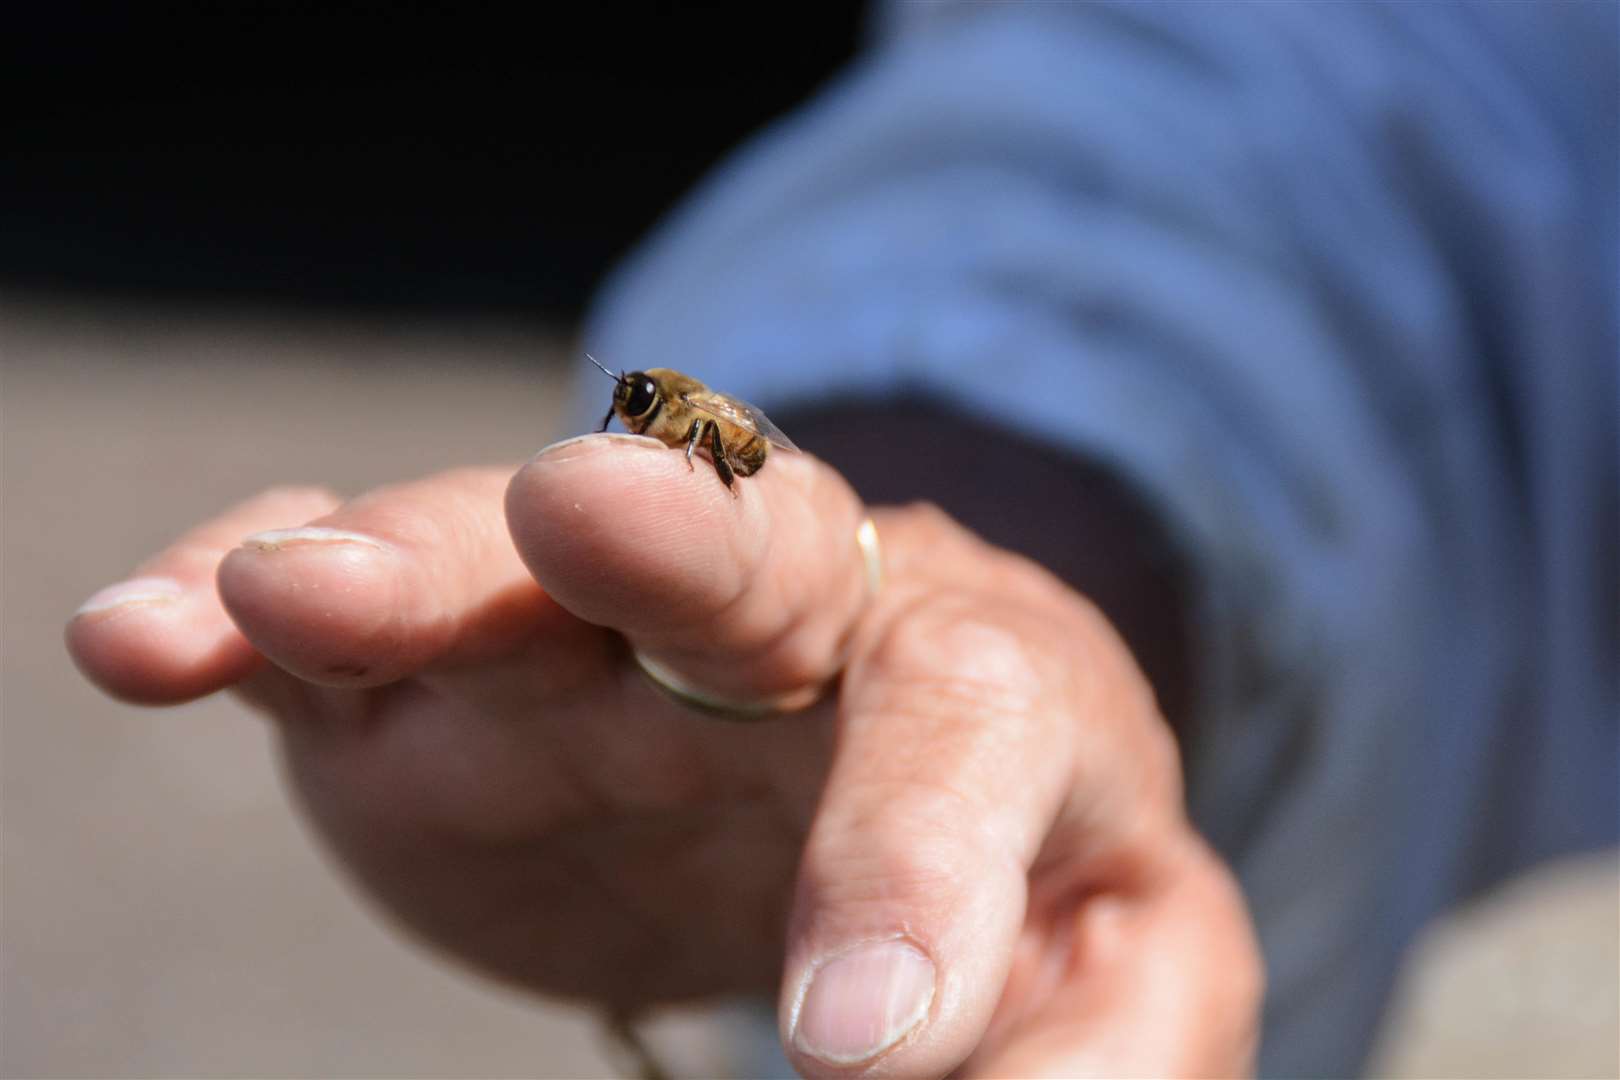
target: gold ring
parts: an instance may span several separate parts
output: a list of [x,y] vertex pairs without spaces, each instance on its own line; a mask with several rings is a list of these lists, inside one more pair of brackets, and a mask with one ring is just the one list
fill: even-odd
[[[742,722],[754,721],[785,713],[800,711],[819,701],[844,667],[842,658],[835,673],[821,683],[763,699],[746,700],[730,699],[696,687],[670,668],[632,648],[630,655],[638,670],[662,694],[676,703],[717,718]],[[877,594],[883,583],[882,553],[874,520],[868,515],[857,527],[855,538],[862,556],[868,605]]]
[[867,591],[867,603],[876,597],[883,584],[883,565],[881,547],[874,519],[867,515],[856,529],[856,540],[862,554]]

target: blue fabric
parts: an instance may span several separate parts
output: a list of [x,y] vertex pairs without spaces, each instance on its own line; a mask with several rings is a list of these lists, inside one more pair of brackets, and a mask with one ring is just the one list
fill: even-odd
[[1027,5],[904,4],[881,11],[870,51],[802,112],[767,132],[704,185],[612,282],[587,330],[592,351],[615,367],[675,366],[770,409],[830,397],[895,395],[915,385],[1121,470],[1155,503],[1197,570],[1204,717],[1188,765],[1194,818],[1238,869],[1260,926],[1271,978],[1261,1070],[1272,1075],[1346,1075],[1359,1069],[1402,946],[1440,906],[1536,858],[1614,842],[1620,830],[1617,663],[1617,457],[1616,4],[1265,4],[1253,6],[1079,3]]

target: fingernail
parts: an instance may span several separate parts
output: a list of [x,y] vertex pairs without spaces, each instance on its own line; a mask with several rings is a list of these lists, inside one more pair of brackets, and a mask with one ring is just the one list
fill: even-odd
[[553,461],[569,460],[579,454],[555,456],[557,451],[573,447],[583,450],[590,447],[620,444],[648,448],[665,449],[664,443],[647,436],[615,432],[605,433],[593,432],[564,439],[548,445],[537,452],[531,459],[531,463],[539,462],[543,458]]
[[276,551],[290,546],[310,544],[358,544],[386,550],[389,546],[378,539],[359,532],[314,526],[269,530],[251,534],[242,540],[242,546],[263,551]]
[[825,961],[813,975],[794,1022],[793,1042],[801,1051],[833,1065],[848,1065],[864,1061],[894,1046],[924,1019],[935,993],[935,966],[918,948],[898,940],[860,946]]
[[94,594],[79,607],[75,614],[82,615],[107,611],[137,604],[164,603],[170,602],[183,595],[183,588],[176,580],[163,577],[141,577],[120,582],[104,588]]

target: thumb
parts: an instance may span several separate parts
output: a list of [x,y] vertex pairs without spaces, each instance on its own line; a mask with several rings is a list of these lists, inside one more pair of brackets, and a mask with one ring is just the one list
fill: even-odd
[[[1028,604],[1001,587],[1012,559],[977,542],[935,514],[896,510],[879,519],[895,575],[867,629],[858,636],[841,694],[838,753],[802,856],[780,1001],[782,1035],[797,1068],[807,1075],[915,1076],[945,1074],[965,1060],[982,1041],[1008,977],[1025,923],[1030,866],[1065,807],[1073,773],[1075,717],[1095,701],[1072,671],[1087,666],[1084,636],[1063,604]],[[931,582],[907,574],[908,551],[928,566]]]

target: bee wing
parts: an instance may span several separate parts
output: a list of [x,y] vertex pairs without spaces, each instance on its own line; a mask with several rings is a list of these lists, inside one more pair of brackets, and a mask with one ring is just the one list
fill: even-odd
[[703,394],[684,395],[683,400],[689,407],[713,417],[729,422],[763,437],[774,445],[790,451],[798,452],[799,448],[757,407],[730,395],[708,392]]

